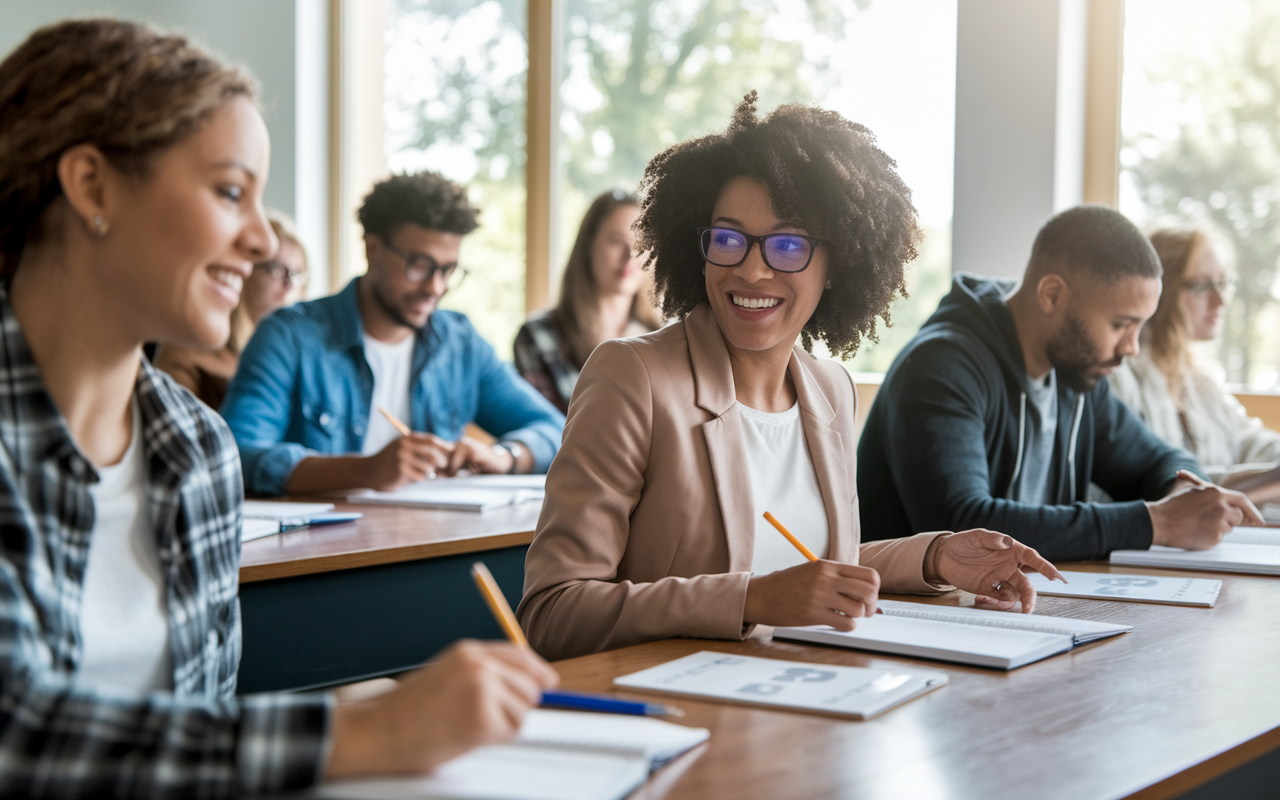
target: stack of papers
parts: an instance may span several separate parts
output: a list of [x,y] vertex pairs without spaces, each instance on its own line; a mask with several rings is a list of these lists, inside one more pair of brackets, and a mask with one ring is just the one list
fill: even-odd
[[704,651],[616,679],[613,684],[621,687],[727,701],[734,703],[860,719],[866,719],[948,683],[946,673],[872,669],[750,657]]
[[708,729],[690,728],[650,718],[538,709],[528,712],[517,739],[509,745],[482,747],[443,765],[430,775],[418,778],[329,782],[318,788],[312,796],[324,798],[448,798],[460,800],[620,800],[645,781],[651,771],[709,738]]
[[1206,550],[1192,551],[1154,545],[1148,550],[1120,550],[1111,552],[1110,563],[1134,566],[1144,566],[1271,575],[1280,575],[1280,529],[1239,527],[1225,536],[1221,544]]
[[465,477],[443,478],[421,481],[390,492],[362,491],[346,498],[351,503],[397,505],[435,509],[481,512],[530,501],[540,501],[544,498],[545,475],[474,475]]
[[1077,645],[1131,631],[1131,626],[1068,618],[881,600],[876,604],[883,613],[867,618],[857,618],[855,631],[844,632],[828,626],[815,626],[774,629],[774,638],[823,644],[897,655],[927,658],[1008,670],[1069,650]]

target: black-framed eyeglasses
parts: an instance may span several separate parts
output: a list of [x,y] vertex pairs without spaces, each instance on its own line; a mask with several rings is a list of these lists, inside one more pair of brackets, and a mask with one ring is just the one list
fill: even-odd
[[1186,283],[1183,288],[1193,295],[1206,296],[1210,290],[1216,291],[1220,297],[1227,298],[1234,296],[1239,284],[1238,276],[1230,275],[1216,281],[1207,279]]
[[819,238],[793,233],[774,233],[761,236],[752,235],[737,229],[725,227],[705,227],[699,229],[700,244],[703,256],[707,262],[717,266],[734,267],[744,262],[753,244],[758,243],[764,263],[776,272],[799,273],[809,266],[816,246],[829,244]]
[[457,288],[468,274],[468,270],[457,263],[442,266],[434,258],[424,253],[406,253],[388,242],[383,241],[383,246],[389,251],[403,260],[405,276],[410,282],[420,283],[435,279],[437,274],[442,276],[446,291]]
[[305,285],[308,277],[305,269],[299,270],[292,269],[280,260],[274,260],[256,263],[253,267],[265,270],[272,278],[288,287]]

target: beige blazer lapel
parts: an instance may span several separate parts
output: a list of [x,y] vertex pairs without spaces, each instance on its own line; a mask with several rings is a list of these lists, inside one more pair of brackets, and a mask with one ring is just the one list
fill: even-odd
[[686,332],[698,406],[714,416],[702,425],[726,537],[729,556],[728,572],[746,572],[752,567],[754,536],[753,499],[729,356],[721,333],[710,307],[704,304],[695,308],[686,319]]
[[831,426],[836,413],[815,382],[809,364],[812,358],[798,346],[793,351],[788,368],[796,391],[805,438],[823,499],[829,524],[829,558],[834,561],[857,563],[857,548],[848,546],[856,539],[850,533],[853,529],[851,472],[847,463],[841,434]]

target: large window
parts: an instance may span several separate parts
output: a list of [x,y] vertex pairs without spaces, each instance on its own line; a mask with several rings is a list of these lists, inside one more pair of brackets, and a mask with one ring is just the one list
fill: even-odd
[[1121,154],[1121,211],[1143,223],[1210,223],[1225,233],[1234,247],[1240,287],[1226,314],[1223,334],[1214,349],[1229,382],[1259,390],[1280,390],[1280,66],[1280,3],[1276,0],[1223,0],[1214,4],[1192,0],[1127,0],[1122,122],[1124,144]]
[[431,169],[469,187],[471,199],[482,208],[481,227],[466,239],[461,257],[471,273],[465,282],[443,299],[441,307],[463,311],[502,357],[509,359],[514,336],[525,315],[525,138],[527,54],[525,2],[505,0],[390,0],[387,18],[385,70],[385,146],[389,168],[395,172]]
[[[726,127],[733,107],[748,90],[758,90],[764,112],[786,102],[816,103],[871,127],[912,188],[927,236],[919,259],[909,268],[909,297],[892,308],[894,328],[881,328],[881,344],[865,346],[850,368],[881,372],[936,304],[949,283],[954,113],[956,0],[835,0],[802,4],[787,0],[565,0],[564,7],[558,195],[559,256],[551,266],[556,280],[589,199],[607,188],[634,189],[648,161],[668,144]],[[469,185],[485,208],[482,228],[465,246],[464,255],[475,277],[444,304],[465,311],[504,357],[524,315],[525,129],[528,56],[526,4],[517,0],[391,0],[386,37],[386,149],[392,170],[433,168]]]

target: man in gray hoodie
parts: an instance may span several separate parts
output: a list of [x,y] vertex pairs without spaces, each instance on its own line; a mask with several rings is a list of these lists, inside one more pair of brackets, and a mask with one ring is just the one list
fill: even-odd
[[[1257,511],[1244,495],[1207,483],[1194,457],[1159,440],[1109,390],[1105,377],[1125,356],[1137,354],[1140,327],[1155,311],[1161,291],[1161,264],[1145,236],[1120,213],[1103,206],[1080,206],[1056,215],[1038,232],[1022,284],[961,274],[936,311],[894,361],[874,401],[858,446],[858,490],[863,541],[896,538],[924,531],[986,527],[1011,535],[1051,560],[1099,559],[1114,550],[1159,544],[1194,549],[1211,548],[1233,525],[1262,523]],[[1092,481],[1118,501],[1107,504],[1085,502]]]

